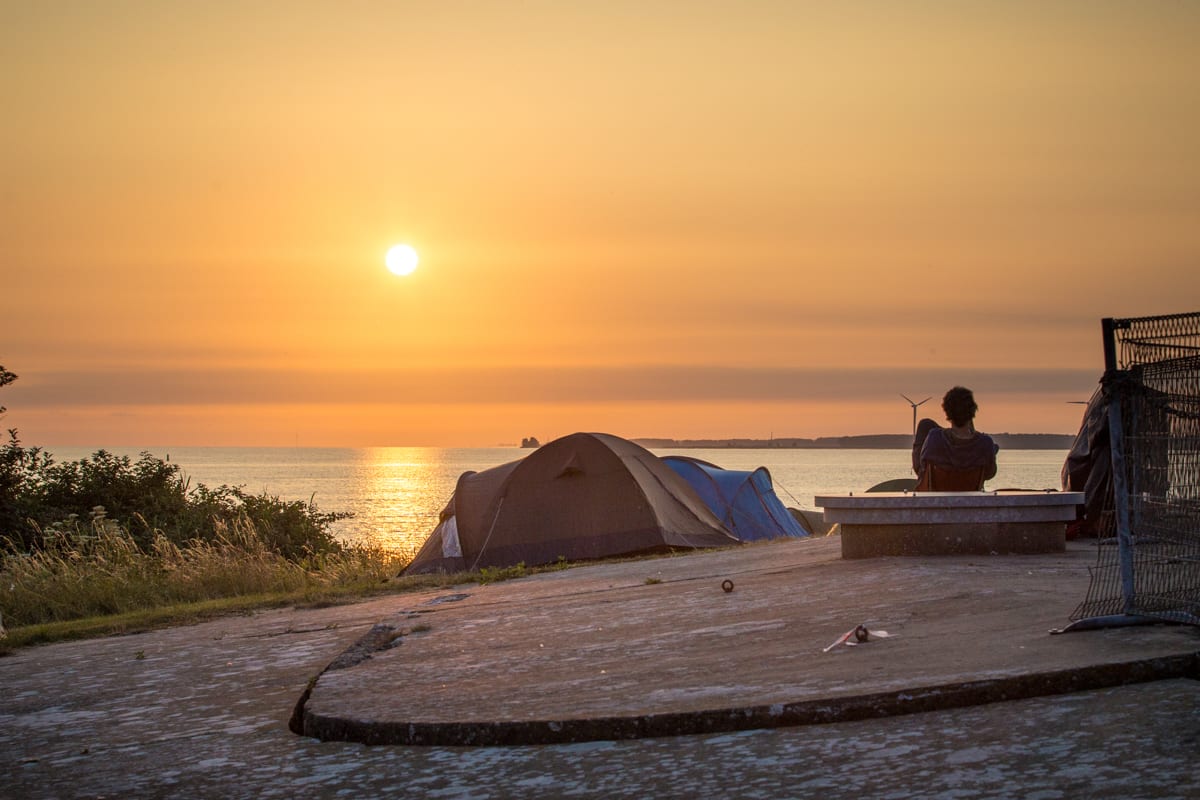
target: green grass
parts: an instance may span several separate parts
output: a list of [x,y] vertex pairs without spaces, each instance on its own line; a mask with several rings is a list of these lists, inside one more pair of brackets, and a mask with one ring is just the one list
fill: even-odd
[[37,623],[15,627],[8,621],[7,638],[0,639],[0,655],[5,655],[14,650],[26,646],[107,636],[129,634],[168,627],[194,624],[222,617],[253,614],[258,611],[287,607],[304,608],[318,608],[351,603],[384,595],[409,592],[476,581],[478,577],[459,574],[397,578],[375,583],[360,582],[292,592],[264,592],[155,606],[117,613],[95,615]]
[[0,642],[0,654],[25,646],[106,636],[129,634],[174,626],[194,624],[222,617],[251,614],[257,611],[286,607],[313,608],[344,604],[387,594],[400,593],[455,583],[455,576],[438,576],[441,581],[400,579],[372,586],[347,586],[331,588],[314,595],[310,592],[284,593],[261,593],[166,605],[119,613],[40,623],[8,629],[8,637]]
[[280,606],[318,606],[336,604],[375,596],[461,582],[461,576],[432,576],[396,577],[411,558],[382,548],[353,546],[292,561],[267,546],[249,518],[242,517],[212,541],[195,540],[180,547],[158,536],[149,549],[142,549],[123,528],[101,517],[89,528],[58,532],[43,549],[26,553],[0,552],[0,613],[8,635],[0,640],[0,651],[30,644],[139,631],[162,626],[193,623],[218,616]]
[[479,571],[478,580],[480,584],[494,583],[524,577],[530,573],[523,562],[519,562],[518,564],[507,567],[482,567]]

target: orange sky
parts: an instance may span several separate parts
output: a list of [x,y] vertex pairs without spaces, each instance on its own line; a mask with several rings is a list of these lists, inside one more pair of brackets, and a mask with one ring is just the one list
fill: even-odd
[[[21,378],[0,393],[5,426],[36,445],[488,445],[594,429],[631,437],[813,436],[908,431],[912,412],[899,392],[921,400],[960,382],[977,390],[980,428],[994,432],[1074,432],[1102,368],[1100,319],[1200,310],[1200,4],[1163,2],[829,4],[793,2],[128,2],[4,3],[0,46],[0,363]],[[402,240],[421,252],[420,268],[405,278],[385,271],[384,252]]]

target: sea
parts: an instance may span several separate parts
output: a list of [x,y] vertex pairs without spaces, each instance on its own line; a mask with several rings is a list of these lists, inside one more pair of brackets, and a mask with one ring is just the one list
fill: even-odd
[[[440,512],[451,498],[458,476],[467,471],[478,471],[523,458],[531,451],[511,447],[471,448],[389,447],[340,448],[181,447],[177,448],[103,448],[108,452],[136,460],[143,452],[177,465],[191,486],[236,486],[252,494],[264,493],[282,500],[312,502],[322,512],[347,512],[353,515],[334,524],[332,531],[347,543],[374,544],[410,553],[419,548],[435,526]],[[766,466],[771,475],[776,493],[786,506],[816,511],[815,496],[862,491],[885,480],[912,476],[909,449],[719,449],[651,450],[658,456],[678,454],[705,460],[727,469],[748,470]],[[1064,450],[1000,450],[997,477],[988,483],[987,489],[1060,489],[1060,471],[1068,452]],[[56,462],[75,461],[92,456],[98,447],[46,447]]]

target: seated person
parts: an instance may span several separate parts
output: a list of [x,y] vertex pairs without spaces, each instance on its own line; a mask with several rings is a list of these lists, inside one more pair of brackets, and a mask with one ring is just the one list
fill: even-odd
[[928,463],[947,470],[962,471],[981,468],[984,481],[993,478],[997,471],[996,455],[999,449],[990,436],[975,431],[973,420],[978,407],[970,390],[956,385],[943,396],[942,406],[951,427],[943,429],[932,420],[923,419],[918,427],[913,456],[914,471],[924,478]]

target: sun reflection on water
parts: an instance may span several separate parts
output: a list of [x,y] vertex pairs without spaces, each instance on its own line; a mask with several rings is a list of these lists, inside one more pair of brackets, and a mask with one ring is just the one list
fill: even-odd
[[420,530],[422,539],[427,532],[426,526],[429,509],[447,501],[452,493],[458,474],[450,475],[446,468],[446,450],[432,448],[398,447],[378,447],[362,450],[362,462],[356,468],[352,482],[360,487],[355,508],[356,519],[349,522],[344,533],[349,538],[357,531],[360,540],[400,550],[416,550],[421,542],[413,536]]
[[398,550],[415,552],[431,531],[441,510],[451,498],[458,478],[464,471],[485,469],[520,457],[521,452],[507,448],[472,449],[466,450],[422,447],[375,447],[355,451],[360,454],[349,481],[354,488],[352,495],[346,498],[355,517],[342,523],[338,533],[348,541],[375,544]]

